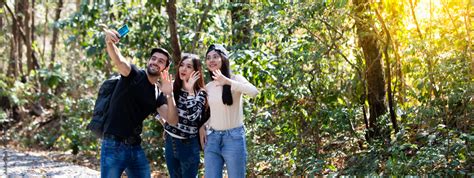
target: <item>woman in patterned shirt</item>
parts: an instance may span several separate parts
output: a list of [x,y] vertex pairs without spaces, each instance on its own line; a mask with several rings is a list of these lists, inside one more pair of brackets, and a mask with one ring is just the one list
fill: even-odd
[[165,156],[170,178],[180,177],[191,178],[197,176],[200,159],[199,153],[200,149],[198,129],[206,122],[202,116],[207,107],[207,94],[204,89],[204,82],[201,64],[198,56],[194,54],[187,54],[185,53],[179,63],[179,66],[176,78],[173,85],[173,93],[177,109],[178,119],[178,123],[174,125],[168,123],[164,123],[164,127],[166,132],[165,141]]

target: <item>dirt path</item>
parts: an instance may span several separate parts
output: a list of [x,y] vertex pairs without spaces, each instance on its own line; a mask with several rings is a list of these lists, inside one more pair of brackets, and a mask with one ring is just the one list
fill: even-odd
[[28,152],[20,152],[15,150],[9,149],[5,149],[4,147],[0,147],[0,177],[6,176],[9,177],[82,177],[100,177],[100,172],[88,168],[83,166],[75,165],[70,163],[54,161],[48,157],[46,153]]

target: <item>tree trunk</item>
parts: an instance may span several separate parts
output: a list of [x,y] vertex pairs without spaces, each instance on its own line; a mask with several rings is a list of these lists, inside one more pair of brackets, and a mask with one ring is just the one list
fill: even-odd
[[22,26],[24,30],[26,39],[24,42],[26,49],[27,69],[27,74],[25,75],[29,76],[30,72],[34,69],[33,58],[32,59],[33,53],[32,46],[32,42],[31,38],[32,34],[32,30],[30,25],[31,13],[31,9],[29,5],[29,1],[27,0],[22,0],[23,7],[22,8],[22,13],[24,17],[23,21]]
[[398,42],[395,40],[393,40],[393,44],[395,53],[396,65],[396,74],[398,78],[397,81],[396,88],[398,88],[398,104],[399,102],[402,106],[404,104],[405,98],[405,81],[402,70],[401,58],[398,52],[399,52]]
[[242,45],[247,48],[251,45],[251,26],[250,7],[249,0],[231,0],[231,7],[230,12],[231,10],[232,28],[232,45],[234,46],[238,45]]
[[[58,38],[59,28],[55,25],[54,25],[53,30],[53,38],[51,43],[52,47],[51,48],[51,52],[50,64],[49,66],[51,70],[54,65],[55,58],[56,52],[56,44],[58,40]],[[55,11],[55,15],[54,24],[58,23],[63,6],[63,0],[58,0],[57,7]]]
[[7,72],[7,76],[14,77],[12,78],[17,78],[18,76],[18,64],[17,49],[16,44],[17,42],[15,38],[18,34],[17,34],[18,32],[13,30],[13,29],[17,28],[14,26],[16,26],[14,22],[12,25],[12,29],[13,38],[11,38],[10,43],[10,59]]
[[417,20],[416,15],[414,10],[415,6],[413,3],[413,0],[409,0],[410,6],[410,10],[415,23],[418,34],[421,40],[422,39],[423,41],[423,38],[424,40],[423,35],[419,27],[418,21]]
[[[10,45],[16,49],[10,51],[11,53],[10,57],[11,59],[9,70],[10,72],[14,71],[19,71],[19,75],[23,76],[22,77],[22,82],[26,82],[26,77],[23,72],[22,54],[22,44],[28,41],[29,36],[25,35],[25,30],[24,32],[23,26],[28,26],[28,24],[23,24],[23,17],[25,16],[23,11],[25,10],[24,5],[25,7],[24,1],[17,1],[15,5],[15,14],[8,5],[9,4],[3,4],[12,18],[12,25],[13,43]],[[14,76],[16,77],[18,73],[14,72]],[[16,16],[17,12],[19,14],[24,14],[22,15]],[[26,0],[26,4],[27,3],[29,2]]]
[[2,7],[5,6],[12,16],[12,22],[11,26],[12,30],[12,37],[10,40],[10,53],[7,72],[7,76],[14,77],[12,78],[17,78],[19,69],[18,68],[18,58],[17,54],[18,54],[17,42],[17,38],[19,38],[18,26],[16,18],[15,19],[14,14],[8,6],[8,5],[3,3],[3,0],[2,3]]
[[24,77],[23,68],[22,55],[23,57],[23,50],[22,45],[23,47],[23,41],[27,41],[21,39],[24,34],[24,30],[22,29],[23,25],[23,17],[25,16],[21,15],[17,16],[16,14],[22,14],[24,9],[23,1],[17,1],[15,5],[15,12],[16,12],[13,16],[12,14],[12,18],[16,18],[16,28],[13,30],[16,30],[21,33],[16,33],[18,34],[15,38],[17,50],[17,56],[18,67],[19,73],[21,77]]
[[369,128],[368,138],[370,139],[383,136],[381,134],[379,125],[376,120],[381,116],[386,113],[386,107],[384,103],[385,99],[385,85],[381,61],[381,55],[375,32],[371,27],[373,27],[373,22],[370,16],[364,14],[366,11],[370,11],[367,0],[354,0],[356,18],[355,18],[357,30],[358,42],[362,49],[366,65],[366,71],[369,111]]
[[[367,115],[367,111],[365,102],[366,98],[366,93],[365,91],[362,97],[363,101],[362,102],[362,107],[364,123],[365,126],[367,131],[371,130],[371,128],[370,128],[368,119]],[[370,139],[369,132],[367,132],[365,135],[365,139],[368,141],[370,141],[371,137]]]
[[[177,27],[176,14],[177,16],[176,9],[176,1],[174,0],[169,0],[167,4],[166,5],[167,12],[169,17],[168,21],[169,23],[170,34],[171,38],[172,54],[174,63],[176,64],[180,61],[181,57],[180,44],[179,37],[177,31]],[[177,64],[176,67],[178,67]]]
[[45,5],[45,20],[44,27],[43,44],[43,48],[41,53],[42,65],[45,65],[46,63],[45,55],[46,43],[46,39],[48,35],[48,29],[49,17],[48,19],[49,13],[49,8],[48,1],[46,0]]
[[35,29],[35,23],[34,19],[35,15],[34,11],[35,9],[35,0],[32,0],[31,5],[30,7],[29,4],[29,0],[24,0],[28,7],[25,11],[26,12],[25,19],[25,31],[26,41],[25,43],[27,51],[27,58],[28,70],[27,75],[29,75],[32,70],[35,70],[39,68],[39,66],[35,52],[33,49],[33,45],[35,38],[35,33],[34,35]]
[[[47,67],[47,59],[45,50],[47,47],[46,39],[47,39],[49,31],[49,26],[48,28],[49,20],[49,11],[50,7],[48,1],[49,0],[46,0],[45,3],[45,13],[44,18],[45,16],[45,22],[43,26],[44,30],[43,35],[43,48],[41,52],[41,62],[43,67]],[[43,77],[39,77],[40,90],[42,94],[47,93],[48,87],[44,82],[45,79]],[[45,96],[46,95],[41,95],[39,103],[43,106],[47,106],[47,98],[43,96]]]
[[[35,23],[34,19],[35,15],[35,0],[32,0],[31,7],[31,21],[30,39],[30,43],[29,47],[30,49],[30,53],[28,53],[31,59],[29,68],[28,72],[30,72],[32,70],[36,70],[40,68],[36,54],[36,51],[32,49],[32,43],[36,42],[35,41]],[[42,89],[42,83],[43,79],[38,75],[35,75],[35,80],[37,88],[43,92]],[[47,103],[43,102],[44,100],[44,95],[40,95],[42,96],[38,99],[38,103],[39,103],[44,106]]]
[[391,123],[392,121],[392,126],[396,134],[399,131],[395,112],[394,110],[392,88],[391,81],[392,83],[391,72],[391,65],[389,56],[388,51],[389,47],[391,44],[391,36],[389,31],[385,24],[385,22],[382,17],[378,12],[376,9],[375,11],[378,19],[382,25],[383,30],[386,35],[386,40],[384,46],[384,53],[386,69],[385,74],[387,81],[387,89],[388,103],[390,115]]
[[75,0],[75,5],[76,11],[80,11],[81,4],[81,0]]
[[[31,25],[31,43],[34,43],[35,41],[35,23],[34,19],[35,15],[35,0],[32,0],[32,5],[31,18],[32,16]],[[35,70],[40,68],[38,60],[36,53],[38,51],[34,51],[33,48],[31,54],[33,65],[33,69]],[[32,49],[32,46],[31,47]]]

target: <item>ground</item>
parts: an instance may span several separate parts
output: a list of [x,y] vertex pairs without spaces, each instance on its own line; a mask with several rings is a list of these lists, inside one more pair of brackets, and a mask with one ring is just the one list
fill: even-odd
[[21,151],[15,150],[10,148],[0,147],[0,157],[2,158],[0,161],[0,176],[9,175],[6,177],[100,177],[100,172],[83,166],[75,165],[71,163],[58,161],[54,161],[53,157],[57,157],[62,155],[54,152],[41,152]]

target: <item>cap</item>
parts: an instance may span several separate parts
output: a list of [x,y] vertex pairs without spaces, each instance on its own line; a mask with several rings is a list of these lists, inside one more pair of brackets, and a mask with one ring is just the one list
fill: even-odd
[[206,57],[207,55],[207,54],[213,50],[217,51],[217,52],[225,58],[228,59],[228,52],[223,45],[219,44],[214,44],[210,45],[206,53]]

